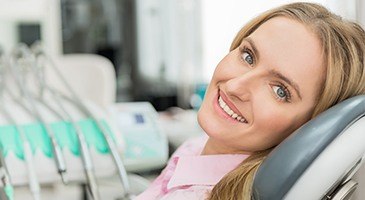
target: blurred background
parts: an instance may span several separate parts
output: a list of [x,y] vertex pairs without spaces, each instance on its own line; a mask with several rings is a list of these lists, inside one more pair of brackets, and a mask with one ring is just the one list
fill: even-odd
[[[269,9],[287,3],[296,2],[293,0],[249,1],[241,0],[0,0],[0,47],[6,52],[11,52],[20,42],[30,45],[37,41],[41,41],[48,54],[53,57],[63,58],[61,68],[71,80],[71,84],[87,100],[101,100],[111,112],[110,117],[116,125],[115,135],[121,135],[118,141],[122,144],[124,164],[130,177],[135,177],[131,184],[140,192],[144,190],[148,184],[141,181],[142,176],[150,181],[154,179],[165,165],[169,155],[181,144],[189,138],[204,135],[196,119],[197,111],[203,98],[208,83],[218,62],[228,53],[231,42],[240,28],[255,16]],[[307,1],[321,4],[343,17],[365,25],[365,0],[314,0]],[[42,186],[42,193],[51,195],[48,199],[55,200],[57,195],[61,199],[87,199],[85,185],[65,188],[58,180],[58,184]],[[112,196],[121,196],[120,186],[113,176],[107,174],[99,179],[100,190],[105,199],[117,199]],[[110,166],[99,157],[94,171],[111,173]],[[16,193],[29,196],[20,199],[30,199],[27,188],[18,187]],[[12,170],[22,172],[16,168],[8,156],[7,161]],[[112,62],[107,62],[99,57],[94,59],[91,54],[101,55]],[[80,169],[76,174],[82,174],[80,165]],[[43,169],[39,167],[39,172],[43,173]],[[50,168],[45,164],[44,168]]]
[[[50,54],[56,56],[61,54],[90,53],[102,55],[109,59],[115,66],[117,85],[117,101],[150,101],[158,111],[174,106],[189,108],[199,105],[199,96],[203,95],[204,88],[209,81],[215,67],[228,51],[230,44],[236,33],[248,20],[265,10],[292,1],[288,0],[261,1],[221,0],[0,0],[0,44],[7,51],[20,42],[31,44],[37,40],[41,40]],[[361,0],[316,0],[311,2],[316,2],[326,6],[344,17],[365,24],[365,2]]]

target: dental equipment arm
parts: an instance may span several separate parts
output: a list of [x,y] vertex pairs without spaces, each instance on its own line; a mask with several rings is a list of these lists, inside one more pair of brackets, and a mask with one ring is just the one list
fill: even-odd
[[[79,126],[67,111],[62,103],[55,93],[55,91],[51,90],[45,82],[44,75],[43,66],[34,65],[34,73],[40,85],[41,90],[40,95],[37,99],[40,102],[55,114],[59,118],[64,121],[70,122],[75,129],[76,134],[78,139],[80,152],[87,183],[88,188],[91,195],[94,200],[100,200],[100,195],[97,184],[90,152],[86,142],[85,136],[84,136],[80,127]],[[45,91],[49,91],[54,101],[61,110],[63,115],[60,114],[54,109],[43,99]]]
[[41,48],[40,44],[36,44],[31,47],[33,51],[37,56],[37,58],[43,58],[47,60],[50,64],[52,68],[59,77],[68,90],[71,94],[72,98],[62,95],[62,97],[76,105],[84,114],[92,118],[96,122],[97,126],[101,131],[106,142],[115,164],[117,168],[118,174],[122,184],[125,194],[124,198],[131,198],[131,195],[129,183],[126,171],[123,164],[122,160],[118,152],[116,145],[111,136],[110,136],[105,128],[92,112],[85,106],[65,79],[62,74],[49,57],[45,53]]
[[[3,199],[8,200],[13,199],[13,187],[10,180],[10,176],[7,169],[6,164],[2,150],[0,150],[0,179],[2,183],[3,187],[1,189],[0,199]],[[0,105],[2,110],[4,109],[3,98],[3,93],[5,85],[4,80],[5,61],[4,56],[5,58],[4,53],[1,47],[0,48],[0,96],[1,100]]]
[[19,134],[23,144],[24,154],[25,159],[28,170],[29,184],[30,190],[33,196],[34,200],[40,200],[40,187],[38,179],[36,175],[35,170],[33,163],[33,156],[29,140],[27,138],[22,128],[18,125],[14,119],[10,114],[4,105],[5,105],[4,98],[5,76],[4,68],[5,64],[4,55],[0,55],[0,106],[2,113],[9,123],[15,125],[16,130]]
[[66,172],[66,167],[61,148],[57,142],[55,135],[53,131],[42,117],[38,111],[34,101],[31,97],[26,88],[25,85],[20,76],[20,74],[23,74],[22,69],[18,69],[25,66],[19,66],[19,61],[25,61],[20,59],[26,59],[26,56],[31,56],[27,52],[27,48],[21,45],[18,49],[18,52],[15,52],[14,56],[16,57],[9,60],[11,61],[10,66],[11,71],[15,79],[17,85],[22,93],[29,104],[29,108],[18,100],[15,97],[8,89],[8,92],[16,102],[39,121],[43,126],[48,134],[50,138],[54,157],[56,166],[59,174],[60,174],[62,181],[65,185],[68,182],[65,176]]

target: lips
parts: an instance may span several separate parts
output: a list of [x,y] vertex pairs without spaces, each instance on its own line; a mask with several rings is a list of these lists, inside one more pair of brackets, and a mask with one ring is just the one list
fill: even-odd
[[248,123],[247,119],[242,115],[234,105],[222,91],[219,91],[218,102],[219,105],[226,114],[235,120],[242,123]]

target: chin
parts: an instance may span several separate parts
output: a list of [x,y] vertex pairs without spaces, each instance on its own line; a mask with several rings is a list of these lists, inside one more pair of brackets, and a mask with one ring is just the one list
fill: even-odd
[[218,124],[213,122],[214,121],[209,118],[209,114],[206,111],[204,106],[202,105],[201,109],[198,112],[197,119],[200,126],[206,134],[210,137],[215,138],[219,137],[219,133],[222,132],[218,130],[221,128]]

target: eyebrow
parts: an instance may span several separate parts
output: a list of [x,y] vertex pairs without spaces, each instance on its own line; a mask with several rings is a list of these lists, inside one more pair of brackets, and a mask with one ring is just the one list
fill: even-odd
[[[302,100],[302,99],[299,87],[295,82],[291,80],[286,76],[285,76],[277,70],[271,69],[269,72],[269,74],[282,80],[292,87],[293,87],[297,94],[300,99]],[[245,41],[249,43],[251,47],[253,52],[255,55],[257,60],[259,60],[259,51],[258,51],[254,41],[249,37],[247,37],[242,40]]]
[[260,57],[259,55],[259,52],[256,47],[255,43],[251,38],[247,37],[243,39],[245,41],[249,43],[255,56],[258,61]]
[[278,78],[283,80],[284,81],[292,87],[293,87],[301,100],[302,100],[301,93],[300,95],[300,90],[298,84],[297,84],[281,73],[275,70],[272,69],[268,72],[272,75]]

